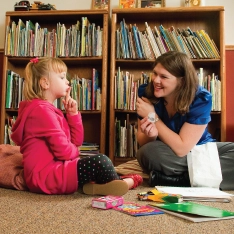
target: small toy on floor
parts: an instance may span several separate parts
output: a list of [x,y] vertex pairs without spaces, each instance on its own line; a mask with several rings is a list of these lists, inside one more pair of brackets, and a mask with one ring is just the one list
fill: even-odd
[[142,201],[152,201],[166,203],[179,203],[183,201],[183,197],[181,195],[177,194],[172,194],[159,192],[157,189],[153,189],[153,190],[146,192],[142,192],[137,194],[138,199]]
[[110,209],[116,206],[118,206],[122,205],[124,200],[122,196],[114,196],[109,195],[105,196],[97,198],[93,198],[92,201],[92,207],[103,209]]

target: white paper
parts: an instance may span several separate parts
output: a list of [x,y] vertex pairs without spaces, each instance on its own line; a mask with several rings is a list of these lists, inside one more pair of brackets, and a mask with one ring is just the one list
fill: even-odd
[[155,187],[158,191],[173,194],[179,194],[185,197],[185,196],[194,197],[209,197],[214,198],[220,196],[228,196],[226,197],[234,196],[233,194],[231,194],[221,191],[220,190],[215,188],[201,187],[169,187],[155,186]]

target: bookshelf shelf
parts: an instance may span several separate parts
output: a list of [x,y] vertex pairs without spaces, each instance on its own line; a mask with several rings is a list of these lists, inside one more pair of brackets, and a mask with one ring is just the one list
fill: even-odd
[[[95,23],[95,26],[100,26],[102,33],[102,38],[104,43],[102,43],[102,56],[60,57],[66,64],[68,68],[68,74],[70,78],[76,75],[82,78],[92,79],[92,69],[95,68],[99,73],[99,85],[101,89],[101,110],[82,110],[80,111],[83,116],[83,120],[85,133],[84,141],[91,142],[100,145],[100,152],[106,154],[106,104],[107,80],[108,43],[108,33],[109,15],[108,10],[67,10],[57,10],[55,11],[50,11],[6,12],[5,26],[11,26],[13,21],[17,24],[20,18],[24,23],[29,20],[34,23],[38,22],[41,28],[47,28],[48,30],[57,29],[57,24],[59,23],[63,24],[68,28],[76,24],[79,19],[80,23],[80,31],[81,29],[81,22],[82,17],[87,17],[90,23]],[[18,110],[14,108],[5,109],[6,97],[6,91],[7,81],[6,76],[8,68],[23,77],[24,77],[24,69],[26,65],[33,56],[22,57],[5,55],[3,61],[3,74],[1,79],[2,89],[2,98],[0,106],[1,111],[0,132],[0,143],[4,143],[4,132],[5,124],[7,124],[8,117],[17,116]]]
[[212,111],[211,114],[212,121],[210,122],[208,127],[211,133],[218,140],[225,141],[226,135],[226,119],[225,74],[224,26],[224,7],[220,6],[217,7],[200,7],[196,8],[188,7],[171,7],[153,8],[121,9],[113,9],[112,12],[111,35],[111,43],[110,86],[110,107],[109,136],[109,156],[115,165],[133,159],[129,154],[129,136],[127,133],[127,153],[124,155],[117,155],[116,150],[116,119],[120,120],[122,125],[126,125],[126,119],[129,124],[137,123],[137,117],[135,111],[116,109],[115,98],[115,77],[119,68],[124,72],[128,71],[129,73],[133,74],[135,78],[140,76],[140,72],[150,73],[153,68],[154,59],[123,59],[117,58],[116,42],[117,38],[116,33],[117,29],[119,29],[124,18],[126,25],[136,25],[139,31],[142,32],[146,31],[145,22],[152,28],[155,26],[158,27],[162,25],[166,28],[172,27],[181,29],[189,27],[192,31],[205,30],[209,36],[213,39],[220,53],[220,58],[215,58],[191,59],[197,71],[202,67],[205,75],[214,73],[217,74],[221,82],[221,111]]

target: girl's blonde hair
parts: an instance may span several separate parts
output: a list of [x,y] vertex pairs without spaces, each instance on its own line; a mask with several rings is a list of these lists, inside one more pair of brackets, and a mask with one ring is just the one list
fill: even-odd
[[43,90],[40,84],[40,80],[43,76],[49,79],[49,73],[52,71],[57,73],[66,72],[67,72],[67,67],[65,63],[60,59],[59,58],[47,57],[43,57],[41,58],[35,58],[31,60],[30,61],[27,65],[25,69],[25,78],[23,94],[25,100],[31,100],[35,98],[44,99],[43,94]]
[[[181,80],[176,90],[176,94],[174,102],[174,106],[177,112],[184,114],[189,111],[189,107],[193,101],[198,87],[198,78],[194,67],[192,62],[188,56],[181,52],[172,51],[165,53],[158,57],[154,63],[154,67],[159,63],[171,74]],[[152,103],[156,103],[160,100],[154,96],[154,89],[153,84],[151,81],[146,88],[146,96]]]

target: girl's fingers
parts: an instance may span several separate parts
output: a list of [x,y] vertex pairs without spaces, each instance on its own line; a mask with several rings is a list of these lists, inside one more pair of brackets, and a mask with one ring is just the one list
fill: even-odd
[[67,104],[70,98],[71,87],[69,87],[66,94],[65,99],[65,103]]

